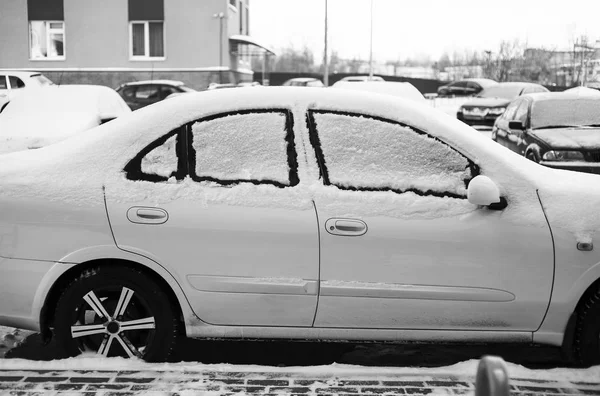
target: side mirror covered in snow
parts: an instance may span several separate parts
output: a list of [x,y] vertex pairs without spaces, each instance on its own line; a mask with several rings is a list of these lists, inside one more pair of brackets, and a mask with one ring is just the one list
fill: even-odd
[[467,192],[467,197],[469,202],[476,205],[488,206],[494,204],[501,204],[505,200],[501,199],[499,190],[495,183],[487,176],[479,175],[470,181]]

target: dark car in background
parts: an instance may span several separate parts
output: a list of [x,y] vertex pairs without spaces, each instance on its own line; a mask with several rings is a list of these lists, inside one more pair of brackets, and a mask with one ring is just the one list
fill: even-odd
[[293,86],[314,87],[324,87],[324,85],[322,81],[316,78],[308,77],[301,77],[297,78],[293,78],[286,81],[281,85],[286,86]]
[[471,126],[485,126],[492,127],[497,118],[502,115],[511,101],[520,96],[528,93],[549,92],[548,89],[541,85],[533,83],[515,82],[499,83],[483,90],[472,100],[462,105],[457,112],[457,118],[462,121]]
[[497,84],[495,80],[480,78],[474,78],[470,79],[465,79],[456,81],[440,86],[437,90],[438,96],[472,96],[478,94],[484,89]]
[[133,111],[151,104],[164,100],[170,95],[189,92],[195,92],[195,90],[186,86],[181,81],[165,80],[149,80],[145,81],[139,81],[122,84],[116,90]]
[[571,93],[546,93],[540,94],[525,95],[511,102],[502,116],[497,119],[492,131],[493,140],[533,161],[549,167],[600,174],[600,95],[582,95]]

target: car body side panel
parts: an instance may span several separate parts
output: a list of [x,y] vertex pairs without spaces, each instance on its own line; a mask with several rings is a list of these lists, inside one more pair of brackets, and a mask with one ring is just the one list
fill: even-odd
[[0,323],[7,326],[13,326],[33,330],[39,330],[39,306],[36,310],[35,303],[35,297],[40,285],[51,269],[55,264],[51,262],[32,260],[10,259],[0,257],[0,297]]
[[[100,199],[97,204],[83,206],[56,200],[52,201],[42,198],[13,199],[0,197],[0,257],[34,260],[59,261],[69,253],[92,246],[114,244],[105,207]],[[102,193],[99,188],[98,195],[100,198]]]

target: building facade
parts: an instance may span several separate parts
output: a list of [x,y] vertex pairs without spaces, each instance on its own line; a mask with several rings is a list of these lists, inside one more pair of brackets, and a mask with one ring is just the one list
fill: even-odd
[[99,84],[114,87],[126,82],[153,79],[178,79],[194,89],[204,89],[211,83],[234,83],[253,80],[249,57],[255,55],[268,55],[270,51],[253,40],[249,35],[249,0],[102,0],[3,0],[0,13],[0,69],[41,71],[54,81],[66,84],[77,83]]

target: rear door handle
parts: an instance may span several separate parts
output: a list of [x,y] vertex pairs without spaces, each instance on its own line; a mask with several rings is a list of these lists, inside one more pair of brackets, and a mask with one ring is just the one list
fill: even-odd
[[327,232],[333,235],[344,236],[357,236],[364,235],[368,229],[367,225],[364,221],[356,219],[332,218],[326,221],[325,225]]
[[168,219],[168,213],[164,210],[160,208],[144,207],[131,207],[127,212],[127,216],[128,220],[134,223],[143,224],[161,224],[165,223]]

